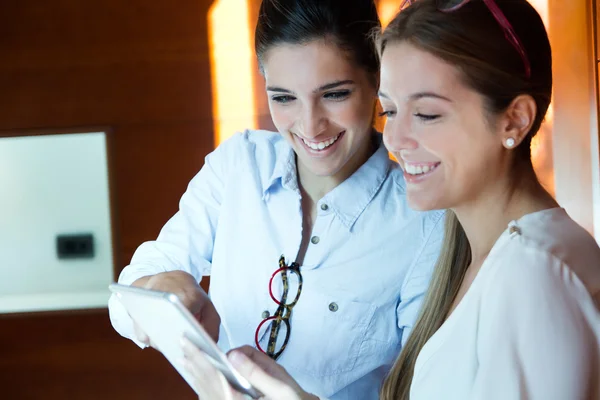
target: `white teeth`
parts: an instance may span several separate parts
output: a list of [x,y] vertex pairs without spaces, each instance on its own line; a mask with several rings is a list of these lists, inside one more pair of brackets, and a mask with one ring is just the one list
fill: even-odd
[[438,165],[419,165],[405,164],[405,170],[408,174],[413,175],[418,175],[422,174],[427,173],[434,170],[437,166]]
[[306,140],[302,139],[305,144],[309,147],[314,150],[322,150],[330,146],[337,141],[341,134],[340,135],[322,142],[316,143],[307,142]]

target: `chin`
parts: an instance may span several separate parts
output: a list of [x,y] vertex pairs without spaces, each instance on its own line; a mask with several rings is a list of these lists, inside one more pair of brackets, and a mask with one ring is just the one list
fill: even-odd
[[301,161],[307,170],[314,175],[320,177],[327,177],[336,175],[343,167],[345,164],[333,159],[326,160],[326,159],[319,160],[309,159],[302,159]]
[[410,194],[410,191],[407,196],[408,204],[410,208],[416,211],[430,211],[435,210],[444,209],[440,202],[435,199],[428,197],[421,193],[417,195],[418,194]]

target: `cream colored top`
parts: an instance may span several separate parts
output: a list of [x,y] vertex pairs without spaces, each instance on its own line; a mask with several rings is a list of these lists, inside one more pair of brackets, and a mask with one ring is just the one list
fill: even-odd
[[577,400],[600,399],[600,250],[595,240],[559,207],[530,214],[510,223],[508,228],[496,242],[468,291],[449,318],[424,346],[417,359],[410,395],[411,400],[453,399],[510,400]]

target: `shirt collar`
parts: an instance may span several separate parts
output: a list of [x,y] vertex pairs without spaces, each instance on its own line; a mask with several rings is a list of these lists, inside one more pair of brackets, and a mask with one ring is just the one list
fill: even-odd
[[263,198],[277,182],[281,182],[281,185],[285,188],[293,190],[298,190],[299,188],[297,181],[296,159],[293,149],[286,143],[280,151],[279,156],[272,173],[263,186],[264,187],[263,194]]
[[326,203],[337,215],[346,227],[351,230],[356,221],[375,196],[388,175],[392,161],[389,157],[389,153],[383,144],[382,135],[376,132],[375,138],[377,149],[371,156],[356,172],[330,192],[319,203]]
[[[374,197],[387,177],[392,162],[385,147],[380,133],[375,133],[374,138],[377,149],[365,163],[353,174],[321,199],[319,204],[327,204],[347,228],[351,230],[355,222]],[[298,191],[297,172],[295,154],[291,146],[286,146],[274,168],[270,178],[265,182],[263,196],[266,196],[270,189],[279,181],[284,188]]]

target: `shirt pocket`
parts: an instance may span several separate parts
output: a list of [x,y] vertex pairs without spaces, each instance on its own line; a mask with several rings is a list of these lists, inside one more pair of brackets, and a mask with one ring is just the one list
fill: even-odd
[[372,304],[348,299],[343,296],[327,295],[317,292],[303,293],[292,312],[290,337],[287,347],[278,361],[287,368],[315,377],[338,375],[352,370],[355,365],[376,309]]

